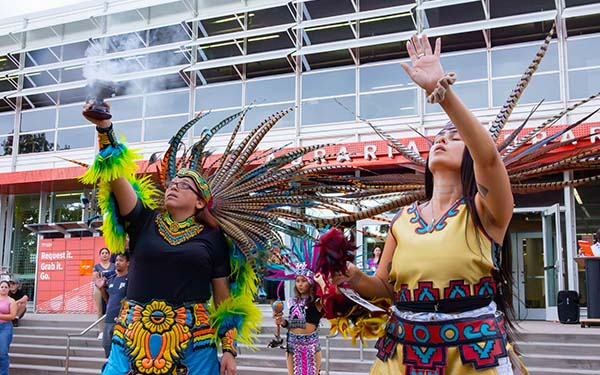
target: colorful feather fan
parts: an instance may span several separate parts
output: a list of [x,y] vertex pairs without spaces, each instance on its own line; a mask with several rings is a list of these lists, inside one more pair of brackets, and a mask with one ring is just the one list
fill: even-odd
[[[575,187],[600,180],[600,176],[548,182],[539,182],[540,178],[568,170],[573,171],[590,169],[600,167],[600,143],[591,142],[592,135],[586,135],[573,138],[567,136],[574,133],[575,129],[595,114],[597,110],[568,126],[561,126],[559,130],[554,131],[558,122],[568,113],[599,96],[599,92],[570,106],[533,129],[523,134],[530,119],[539,106],[535,107],[520,126],[510,131],[502,141],[499,137],[521,96],[545,55],[555,29],[553,26],[533,60],[524,73],[497,116],[489,130],[492,137],[498,145],[498,149],[507,169],[514,193],[527,194],[570,187]],[[425,156],[417,154],[399,141],[368,121],[355,115],[357,120],[368,125],[407,161],[403,166],[417,173],[395,174],[391,180],[381,176],[356,178],[356,183],[364,187],[360,190],[348,189],[348,183],[343,198],[349,203],[357,204],[364,199],[372,199],[383,200],[381,204],[350,214],[329,218],[307,218],[314,225],[334,225],[339,222],[366,219],[425,198],[423,171],[425,167]],[[330,177],[322,180],[334,185],[334,179]],[[545,138],[536,143],[537,138]],[[337,179],[339,185],[341,180]]]

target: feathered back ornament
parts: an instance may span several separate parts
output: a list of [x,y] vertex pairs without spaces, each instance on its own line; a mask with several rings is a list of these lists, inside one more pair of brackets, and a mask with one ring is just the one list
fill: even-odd
[[[340,215],[348,212],[339,206],[340,200],[325,194],[339,192],[339,186],[329,186],[322,184],[318,178],[324,178],[333,172],[356,169],[352,166],[342,165],[314,165],[317,157],[302,160],[303,156],[323,146],[317,145],[302,147],[286,152],[280,149],[257,152],[258,145],[267,133],[286,115],[291,112],[293,108],[278,112],[267,118],[236,143],[236,139],[248,107],[222,121],[211,128],[203,131],[201,138],[191,148],[185,148],[182,141],[186,133],[203,115],[198,116],[184,125],[169,142],[169,147],[159,167],[159,181],[165,184],[183,169],[182,175],[197,174],[202,183],[209,185],[203,192],[208,192],[212,198],[209,204],[210,211],[222,229],[233,241],[249,262],[255,266],[255,262],[273,249],[285,247],[280,234],[285,234],[295,238],[310,240],[315,238],[306,231],[304,224],[308,219],[302,211],[294,208],[319,208],[328,209]],[[237,123],[225,148],[220,156],[214,156],[204,148],[218,131],[237,118]],[[353,181],[344,181],[342,185],[357,189]],[[183,149],[183,153],[176,158],[178,149]]]
[[[532,61],[523,74],[497,116],[489,130],[490,134],[495,141],[510,178],[513,193],[527,194],[578,186],[600,180],[600,176],[548,182],[539,182],[539,178],[567,171],[585,170],[600,167],[600,143],[591,143],[591,134],[575,137],[566,137],[598,111],[593,112],[572,124],[562,127],[555,132],[553,127],[568,113],[599,96],[599,92],[572,105],[530,130],[525,129],[530,119],[539,106],[534,107],[532,111],[518,127],[512,130],[502,139],[500,135],[528,84],[545,55],[555,30],[553,26]],[[356,178],[356,182],[363,187],[360,191],[347,192],[339,199],[357,203],[361,199],[378,199],[386,202],[357,212],[331,218],[310,218],[312,225],[335,225],[339,223],[369,218],[426,198],[423,174],[426,164],[426,155],[418,154],[370,122],[355,115],[357,120],[368,125],[395,150],[407,160],[402,166],[417,172],[395,175],[392,182],[386,180],[381,176]],[[532,141],[543,138],[537,143]]]

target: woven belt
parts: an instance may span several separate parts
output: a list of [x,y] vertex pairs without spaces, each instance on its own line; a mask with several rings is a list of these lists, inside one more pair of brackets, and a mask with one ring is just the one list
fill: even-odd
[[488,314],[477,317],[451,320],[423,321],[410,321],[393,314],[390,318],[386,327],[386,334],[378,340],[376,346],[378,350],[377,357],[383,361],[387,361],[394,353],[398,344],[402,345],[403,355],[403,363],[406,368],[406,374],[418,373],[436,375],[444,375],[444,370],[447,365],[447,353],[448,347],[458,347],[463,364],[472,364],[475,369],[494,367],[498,365],[498,359],[507,356],[506,345],[506,340],[503,317]]

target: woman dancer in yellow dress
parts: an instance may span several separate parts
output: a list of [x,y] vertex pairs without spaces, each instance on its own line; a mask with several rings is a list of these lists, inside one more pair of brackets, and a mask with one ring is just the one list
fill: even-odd
[[379,375],[392,374],[454,375],[471,374],[517,374],[521,366],[511,364],[504,317],[494,300],[500,294],[508,295],[505,288],[510,285],[500,283],[499,258],[513,210],[513,197],[507,172],[491,135],[465,106],[451,88],[454,77],[444,72],[440,62],[441,43],[438,38],[433,51],[427,38],[414,36],[407,47],[412,64],[401,64],[414,82],[426,91],[431,101],[439,103],[451,120],[435,138],[429,153],[426,174],[426,200],[402,208],[392,221],[380,264],[374,276],[369,277],[351,265],[346,276],[335,276],[335,283],[345,281],[364,297],[389,297],[395,301],[386,328],[386,333],[377,343],[378,355],[370,373]]

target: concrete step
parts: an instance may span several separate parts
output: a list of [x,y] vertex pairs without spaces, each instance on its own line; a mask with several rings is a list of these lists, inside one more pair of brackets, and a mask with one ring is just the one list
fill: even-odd
[[[531,375],[583,375],[600,374],[600,329],[589,328],[583,329],[573,326],[544,323],[539,327],[528,323],[530,331],[522,333],[518,339],[517,346],[524,355],[523,359]],[[67,333],[79,333],[95,320],[95,316],[62,316],[57,319],[51,316],[31,317],[31,319],[24,319],[19,327],[15,329],[11,351],[11,375],[63,375]],[[246,375],[270,374],[275,375],[287,375],[285,357],[285,351],[281,349],[270,349],[265,346],[273,339],[276,328],[272,321],[270,306],[262,306],[264,324],[257,338],[256,346],[258,351],[252,352],[242,344],[238,361],[238,373]],[[330,375],[350,374],[355,375],[368,373],[376,354],[373,348],[376,340],[369,340],[362,352],[362,359],[359,345],[352,346],[350,341],[339,336],[330,339]],[[97,374],[105,360],[101,346],[101,341],[97,339],[98,330],[95,328],[83,337],[72,337],[70,375],[82,375]],[[329,332],[329,323],[324,321],[319,331],[324,362],[325,359],[326,341],[325,337]],[[283,338],[288,330],[282,329]],[[323,361],[323,373],[326,368]]]
[[[329,354],[331,359],[350,360],[365,361],[372,363],[375,359],[377,353],[375,349],[364,349],[362,355],[358,349],[346,348],[340,348],[332,347]],[[286,352],[285,349],[280,348],[266,349],[261,349],[257,351],[251,351],[243,347],[240,347],[240,354],[239,358],[244,357],[247,355],[274,356],[284,356]],[[322,346],[322,355],[325,360],[326,357],[326,349]]]
[[548,350],[548,354],[540,354],[530,355],[526,353],[521,357],[526,367],[545,368],[551,368],[567,370],[576,369],[596,371],[596,374],[600,374],[600,355],[590,356],[578,356],[565,353],[553,353]]
[[566,353],[583,356],[593,356],[600,355],[600,340],[595,344],[564,343],[544,342],[519,342],[516,346],[518,351],[530,355],[554,353]]
[[564,368],[534,367],[528,367],[527,369],[531,375],[591,375],[597,375],[600,373],[596,370],[569,369],[567,372]]
[[[237,373],[240,375],[261,375],[265,374],[272,375],[288,375],[287,368],[268,368],[256,366],[250,367],[237,365]],[[365,375],[369,372],[358,372],[340,371],[336,371],[330,370],[328,375]],[[321,374],[325,375],[325,369],[324,366],[321,370]]]
[[56,327],[61,328],[72,329],[80,331],[86,328],[93,323],[96,319],[95,317],[90,320],[58,320],[40,319],[36,316],[35,318],[25,315],[25,317],[20,320],[18,329],[26,327]]
[[[329,339],[330,345],[332,346],[344,348],[354,348],[358,350],[360,346],[358,342],[353,346],[350,339],[345,339],[341,336],[337,336]],[[274,338],[274,334],[267,334],[261,333],[256,336],[257,341],[256,347],[266,347],[269,342]],[[376,342],[376,340],[369,339],[371,340],[366,340],[365,348],[373,348]],[[326,343],[326,335],[320,335],[320,342],[322,347],[324,348]],[[281,337],[285,340],[286,336],[284,332]]]
[[[14,334],[12,343],[20,343],[22,344],[35,343],[39,345],[61,345],[66,347],[67,340],[66,335],[62,336],[44,336],[26,335]],[[94,347],[101,347],[101,340],[98,340],[96,335],[90,337],[71,337],[71,345],[75,346]]]
[[[236,361],[239,366],[255,367],[260,368],[269,368],[286,369],[286,358],[284,352],[278,355],[248,354],[244,354],[237,357]],[[351,374],[364,374],[368,373],[372,364],[372,360],[366,360],[362,361],[355,359],[343,359],[331,358],[329,367],[331,371],[336,371]],[[325,360],[323,357],[322,366],[323,370],[325,367]]]
[[526,343],[530,342],[564,343],[571,344],[596,344],[600,343],[600,336],[595,332],[591,334],[592,329],[588,329],[587,333],[584,328],[581,333],[573,333],[565,334],[548,332],[550,333],[521,333],[516,339],[517,343],[522,342]]
[[[10,347],[10,353],[27,354],[40,354],[56,356],[66,356],[66,345],[41,345],[33,343],[15,343],[13,342]],[[104,352],[100,345],[96,347],[71,346],[70,355],[74,357],[78,356],[85,357],[104,357]]]
[[[262,325],[260,331],[260,333],[274,335],[276,331],[276,326],[272,325]],[[329,326],[321,326],[319,329],[319,335],[324,337],[328,335],[329,333]],[[287,333],[287,329],[282,328],[280,331],[283,336]]]
[[[65,336],[68,334],[79,334],[84,329],[74,328],[70,328],[51,325],[46,326],[20,326],[14,329],[14,333],[17,334],[39,336],[39,335],[50,336]],[[97,336],[99,332],[98,328],[94,328],[86,334],[90,336],[94,335]]]
[[[58,356],[39,354],[33,354],[11,353],[10,357],[11,363],[18,364],[53,367],[65,367],[65,355]],[[101,369],[105,361],[104,355],[97,357],[70,357],[70,367],[79,368],[95,369],[97,372]]]
[[[65,368],[61,367],[41,366],[25,364],[18,364],[10,363],[10,375],[65,375]],[[69,371],[69,375],[99,375],[99,369],[78,368],[72,367],[70,365]]]

